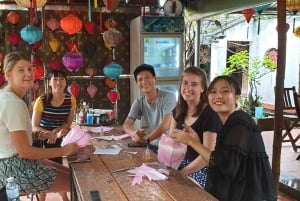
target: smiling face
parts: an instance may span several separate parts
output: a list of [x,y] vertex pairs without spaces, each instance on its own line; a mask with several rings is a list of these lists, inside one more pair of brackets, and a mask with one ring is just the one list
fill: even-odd
[[211,85],[209,89],[208,96],[209,105],[211,106],[214,111],[218,113],[223,123],[225,123],[230,114],[234,112],[236,108],[237,102],[238,104],[239,95],[237,95],[235,90],[233,86],[231,86],[227,80],[223,79],[219,79]]
[[20,59],[22,60],[17,61],[13,67],[12,69],[8,70],[5,72],[5,76],[10,86],[16,91],[25,91],[25,92],[29,89],[33,87],[34,79],[34,73],[33,68],[30,62],[24,59]]
[[188,102],[192,102],[196,103],[196,105],[200,102],[200,98],[203,91],[204,91],[203,87],[201,83],[202,83],[201,77],[198,76],[198,75],[190,73],[184,73],[182,77],[180,92],[184,100]]
[[139,88],[142,92],[146,94],[151,92],[155,90],[156,90],[156,78],[148,71],[142,71],[138,73],[136,81]]
[[62,76],[52,76],[50,79],[49,84],[51,87],[52,93],[64,93],[65,88],[66,88],[67,83],[66,79]]

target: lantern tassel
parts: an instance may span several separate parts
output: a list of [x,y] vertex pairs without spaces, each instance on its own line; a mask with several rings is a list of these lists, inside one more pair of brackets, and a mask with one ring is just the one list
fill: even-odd
[[260,32],[260,16],[259,14],[258,23],[258,36]]
[[293,33],[295,33],[295,16],[293,19]]
[[91,0],[88,0],[88,21],[91,22]]

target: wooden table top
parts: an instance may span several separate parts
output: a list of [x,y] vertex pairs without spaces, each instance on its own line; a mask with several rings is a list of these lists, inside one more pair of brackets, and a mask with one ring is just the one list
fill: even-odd
[[[125,171],[113,172],[121,168],[138,167],[145,163],[151,164],[157,161],[156,154],[152,152],[150,161],[146,161],[143,157],[145,151],[145,147],[127,147],[127,142],[131,140],[128,137],[126,140],[116,141],[100,141],[92,140],[93,145],[104,145],[119,144],[123,149],[118,155],[91,155],[91,162],[70,163],[71,170],[72,174],[71,178],[73,186],[72,190],[77,192],[71,192],[71,194],[75,194],[78,200],[87,201],[91,201],[89,193],[92,190],[98,190],[100,195],[101,201],[186,201],[191,200],[192,197],[199,201],[213,201],[218,200],[211,195],[188,178],[183,176],[177,170],[171,169],[170,174],[167,180],[151,181],[144,177],[141,184],[132,185],[133,178],[129,172]],[[113,131],[113,133],[119,132],[119,134],[123,134],[123,131],[119,129]],[[131,154],[127,151],[137,152],[137,154]]]

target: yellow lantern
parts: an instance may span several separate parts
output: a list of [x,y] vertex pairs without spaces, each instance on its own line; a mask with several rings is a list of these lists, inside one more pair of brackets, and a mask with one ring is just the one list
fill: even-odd
[[[30,8],[31,6],[32,0],[15,0],[15,1],[19,6],[24,7]],[[38,8],[44,6],[46,4],[47,0],[36,0],[36,7]]]
[[54,38],[52,39],[50,39],[48,43],[49,43],[50,49],[51,47],[52,52],[55,52],[53,53],[57,52],[58,48],[59,50],[60,44],[59,40],[58,40]]
[[300,0],[286,0],[286,6],[287,10],[292,11],[296,11],[300,10]]

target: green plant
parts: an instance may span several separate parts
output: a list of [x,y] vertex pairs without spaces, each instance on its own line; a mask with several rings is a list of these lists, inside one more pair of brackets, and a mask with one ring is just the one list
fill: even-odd
[[231,75],[234,73],[238,73],[242,72],[247,78],[249,87],[248,96],[246,100],[242,100],[241,105],[242,109],[249,113],[253,115],[256,106],[261,106],[261,98],[258,94],[257,88],[262,84],[260,81],[262,77],[276,70],[276,64],[272,60],[265,56],[261,59],[256,57],[251,59],[250,60],[248,50],[243,50],[245,51],[240,51],[230,56],[227,61],[230,66],[226,67],[222,73],[222,75]]

